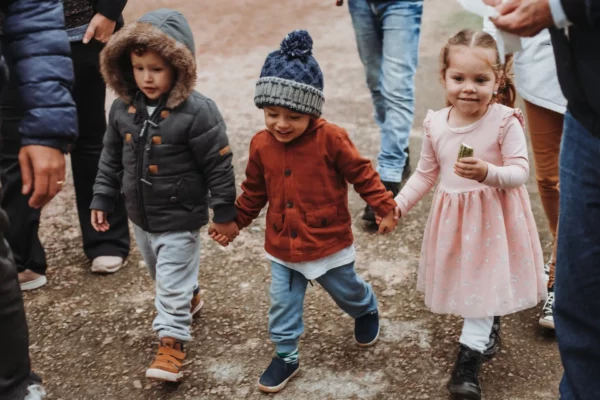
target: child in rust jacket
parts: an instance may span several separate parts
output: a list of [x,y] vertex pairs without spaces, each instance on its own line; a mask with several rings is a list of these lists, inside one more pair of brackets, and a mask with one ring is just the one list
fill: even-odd
[[[369,161],[361,157],[345,130],[320,118],[323,101],[323,77],[318,64],[311,54],[312,40],[307,31],[293,31],[282,41],[280,50],[271,53],[267,58],[256,86],[255,104],[264,111],[266,129],[259,132],[252,139],[243,190],[236,203],[238,214],[236,221],[240,229],[249,226],[268,202],[265,249],[272,264],[272,279],[270,291],[269,331],[277,354],[259,379],[259,389],[266,392],[279,392],[298,371],[298,340],[303,331],[303,302],[308,281],[314,279],[327,291],[341,308],[355,319],[355,340],[360,347],[374,345],[380,335],[377,301],[372,288],[359,277],[354,268],[355,254],[348,201],[348,183],[354,184],[355,189],[362,197],[383,218],[380,234],[395,229],[394,211],[395,203],[391,192],[387,192]],[[213,233],[213,237],[222,244],[228,244],[226,236]]]

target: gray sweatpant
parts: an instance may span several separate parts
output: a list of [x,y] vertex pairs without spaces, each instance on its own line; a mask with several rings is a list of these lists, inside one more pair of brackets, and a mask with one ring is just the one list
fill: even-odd
[[200,257],[200,246],[199,231],[182,231],[155,233],[149,233],[134,224],[134,229],[136,241],[151,276],[156,282],[156,291],[155,304],[157,315],[153,322],[153,329],[158,332],[159,338],[170,337],[186,342],[191,340],[190,329],[192,319],[190,305],[194,290],[197,286]]

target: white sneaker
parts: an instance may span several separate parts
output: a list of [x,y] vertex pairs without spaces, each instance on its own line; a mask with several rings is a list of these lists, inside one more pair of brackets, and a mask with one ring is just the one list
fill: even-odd
[[25,291],[37,289],[47,284],[47,279],[45,275],[41,275],[34,272],[28,269],[24,271],[18,273],[18,278],[21,290]]
[[116,256],[101,256],[95,258],[92,262],[91,271],[95,273],[103,273],[108,274],[117,272],[123,265],[123,258]]
[[548,296],[543,308],[539,321],[540,326],[545,327],[543,328],[554,330],[555,328],[553,317],[553,306],[555,297],[553,292],[555,291],[551,290],[548,292]]
[[28,387],[28,393],[24,399],[25,400],[39,400],[43,399],[46,395],[46,392],[43,386],[39,384],[34,384],[29,386]]

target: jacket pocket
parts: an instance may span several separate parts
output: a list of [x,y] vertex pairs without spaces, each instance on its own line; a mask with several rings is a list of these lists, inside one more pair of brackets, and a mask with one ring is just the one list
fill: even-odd
[[175,198],[178,203],[182,206],[189,211],[192,211],[194,207],[194,202],[190,193],[189,187],[184,179],[180,179],[177,183],[176,188]]
[[267,229],[272,229],[276,232],[281,232],[283,229],[284,219],[285,217],[283,213],[280,213],[268,211],[267,214]]
[[317,228],[326,227],[334,223],[337,219],[338,213],[338,209],[337,205],[333,206],[325,207],[324,208],[308,212],[305,213],[306,224],[310,227]]

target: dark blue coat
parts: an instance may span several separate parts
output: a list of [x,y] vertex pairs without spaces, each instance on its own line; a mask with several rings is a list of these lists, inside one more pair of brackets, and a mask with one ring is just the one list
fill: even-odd
[[73,65],[70,56],[70,46],[64,27],[63,7],[59,0],[0,0],[0,4],[5,14],[3,27],[2,54],[14,69],[18,83],[20,104],[25,114],[19,129],[22,145],[43,145],[67,151],[70,144],[77,138],[77,114],[75,104],[70,92],[74,81]]

